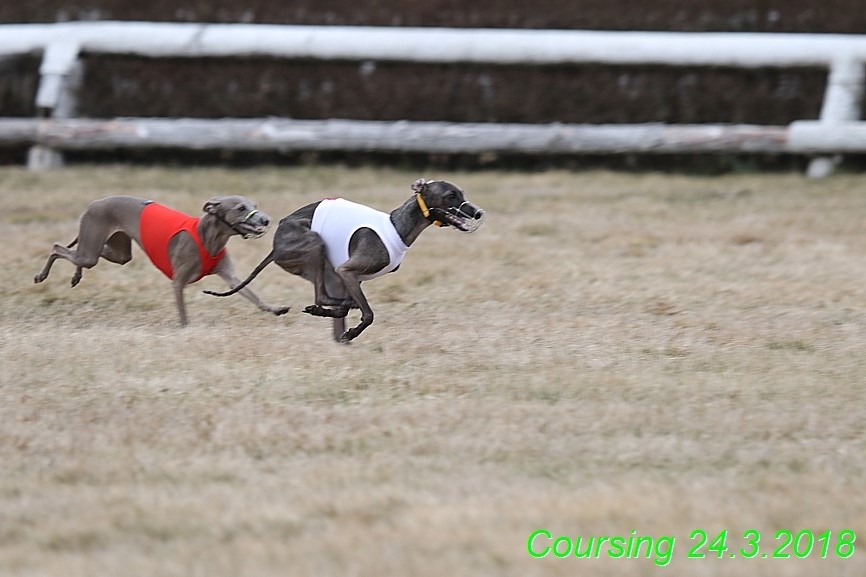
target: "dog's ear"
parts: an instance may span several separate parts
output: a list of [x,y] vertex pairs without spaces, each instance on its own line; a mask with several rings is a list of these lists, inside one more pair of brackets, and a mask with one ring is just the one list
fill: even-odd
[[428,183],[425,179],[421,178],[413,182],[411,186],[412,190],[416,192],[420,192],[424,190],[424,189]]
[[204,212],[212,214],[216,214],[218,212],[218,208],[222,203],[224,197],[213,197],[208,201],[204,204],[203,209]]

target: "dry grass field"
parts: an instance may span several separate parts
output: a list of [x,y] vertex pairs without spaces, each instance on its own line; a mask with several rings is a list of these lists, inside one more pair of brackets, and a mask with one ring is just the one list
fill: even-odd
[[[398,273],[365,284],[377,321],[350,347],[331,342],[329,322],[299,312],[312,301],[312,286],[273,267],[265,270],[251,286],[268,301],[294,307],[286,317],[266,316],[240,296],[220,300],[200,293],[224,285],[212,276],[187,289],[191,327],[179,329],[169,283],[140,253],[124,268],[103,261],[70,290],[71,264],[60,260],[44,284],[32,284],[53,242],[73,239],[81,211],[94,198],[121,193],[153,198],[194,214],[211,194],[246,193],[276,220],[313,199],[342,195],[388,211],[408,197],[416,172],[377,168],[302,167],[240,170],[83,166],[35,175],[18,168],[0,168],[0,363],[0,576],[28,576],[635,576],[659,573],[671,576],[861,576],[866,572],[866,189],[859,174],[812,182],[795,173],[710,177],[554,171],[541,173],[484,172],[425,174],[458,182],[489,217],[476,235],[430,229],[421,236]],[[539,528],[555,536],[675,538],[667,567],[662,552],[618,559],[602,548],[597,559],[530,557],[526,539]],[[272,233],[260,240],[231,239],[229,247],[242,277],[269,251]],[[722,559],[706,544],[688,559],[694,530],[729,533]],[[815,546],[806,556],[809,532],[786,548],[778,530],[811,531]],[[837,543],[845,528],[857,532],[853,556]],[[748,529],[760,534],[759,555],[743,559],[750,550]]]

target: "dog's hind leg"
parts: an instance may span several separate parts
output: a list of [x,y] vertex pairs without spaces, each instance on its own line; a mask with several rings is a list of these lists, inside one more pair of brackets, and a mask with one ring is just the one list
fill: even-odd
[[59,258],[67,259],[77,267],[71,281],[71,286],[75,286],[81,281],[83,269],[95,266],[102,255],[114,262],[118,262],[127,256],[131,259],[131,244],[128,235],[118,232],[118,227],[109,207],[112,204],[105,199],[91,204],[81,217],[78,237],[67,245],[54,244],[47,261],[41,272],[34,277],[34,282],[39,283],[46,279],[54,262]]
[[316,304],[305,307],[304,312],[315,316],[332,318],[332,334],[335,341],[345,344],[349,344],[349,340],[344,340],[343,336],[346,332],[346,318],[350,308],[357,306],[349,296],[345,285],[336,273],[329,262],[325,262],[323,273],[325,280],[325,290],[330,306],[326,306],[319,300]]
[[346,330],[346,317],[351,307],[356,306],[349,296],[345,284],[326,259],[322,271],[325,295],[330,303],[339,302],[339,305],[331,305],[332,308],[326,308],[322,302],[318,301],[313,305],[306,307],[305,312],[318,316],[332,317],[332,333],[335,341],[349,344],[341,339]]
[[59,244],[55,244],[42,271],[34,277],[34,283],[40,283],[46,279],[54,262],[59,258],[63,258],[70,261],[77,267],[71,281],[71,286],[76,286],[82,277],[82,269],[94,266],[98,260],[99,254],[94,257],[80,254],[80,249],[70,249],[65,246]]
[[343,341],[342,336],[346,331],[346,317],[332,318],[332,335],[335,341],[347,344],[351,341]]
[[326,266],[324,271],[325,281],[325,289],[329,296],[335,299],[344,301],[347,305],[338,307],[335,311],[339,313],[335,315],[332,320],[332,335],[335,341],[347,344],[350,342],[341,340],[343,335],[346,331],[346,319],[350,306],[355,304],[348,295],[348,292],[344,283],[334,270],[330,263],[326,261]]
[[80,247],[76,249],[71,249],[60,244],[54,244],[52,250],[44,267],[41,272],[34,277],[34,283],[40,283],[46,279],[54,262],[59,258],[67,259],[77,267],[71,281],[71,286],[75,287],[82,278],[82,268],[92,268],[98,260],[100,255],[97,252],[95,255],[83,253]]
[[100,256],[109,261],[121,265],[128,263],[132,258],[132,245],[131,238],[125,232],[119,231],[110,236],[103,246]]
[[[129,262],[132,258],[131,239],[127,234],[119,231],[112,235],[106,242],[101,252],[100,256],[111,262],[123,265]],[[75,286],[80,282],[83,273],[82,266],[76,266],[76,269],[71,280],[71,286]],[[66,247],[74,246],[74,242]]]
[[109,240],[107,245],[105,240],[98,237],[86,239],[90,242],[78,242],[77,248],[68,248],[75,245],[76,240],[66,246],[55,244],[42,271],[33,280],[37,283],[45,281],[55,260],[59,258],[63,258],[73,263],[77,267],[71,279],[71,286],[74,287],[80,282],[84,268],[89,269],[96,265],[100,257],[104,257],[108,260],[123,265],[131,259],[131,243],[129,237],[121,232],[117,232]]
[[[282,221],[278,232],[280,236],[274,239],[274,262],[288,272],[310,281],[314,286],[314,308],[319,309],[330,306],[341,307],[348,307],[345,289],[341,280],[327,261],[325,245],[321,237],[306,226],[303,221],[295,222]],[[328,313],[319,316],[334,316]]]
[[[60,256],[56,251],[57,244],[55,244],[49,255],[46,263],[43,268],[34,278],[34,283],[38,283],[42,282],[47,278],[54,263]],[[71,248],[78,242],[78,236],[73,241],[63,248]]]

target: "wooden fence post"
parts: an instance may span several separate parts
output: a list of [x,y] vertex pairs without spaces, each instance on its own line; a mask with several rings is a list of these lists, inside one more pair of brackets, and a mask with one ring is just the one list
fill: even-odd
[[[866,78],[863,60],[846,58],[832,62],[829,73],[820,118],[822,124],[831,125],[827,128],[832,129],[832,125],[854,121],[859,120],[861,109]],[[837,155],[812,158],[806,174],[811,178],[822,178],[830,175],[841,158]]]
[[[36,97],[37,115],[42,118],[48,117],[61,119],[74,117],[77,109],[77,94],[83,78],[83,65],[78,57],[80,49],[77,43],[60,42],[47,45],[40,68],[40,82]],[[37,143],[28,150],[28,169],[33,170],[42,170],[63,165],[63,153],[57,150]]]

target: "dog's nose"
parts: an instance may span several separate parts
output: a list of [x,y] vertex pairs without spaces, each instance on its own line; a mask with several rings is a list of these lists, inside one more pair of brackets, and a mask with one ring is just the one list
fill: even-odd
[[484,211],[481,209],[477,209],[474,218],[477,220],[482,220],[484,217]]
[[267,216],[263,215],[261,217],[261,224],[266,227],[269,226],[270,222],[269,218]]

